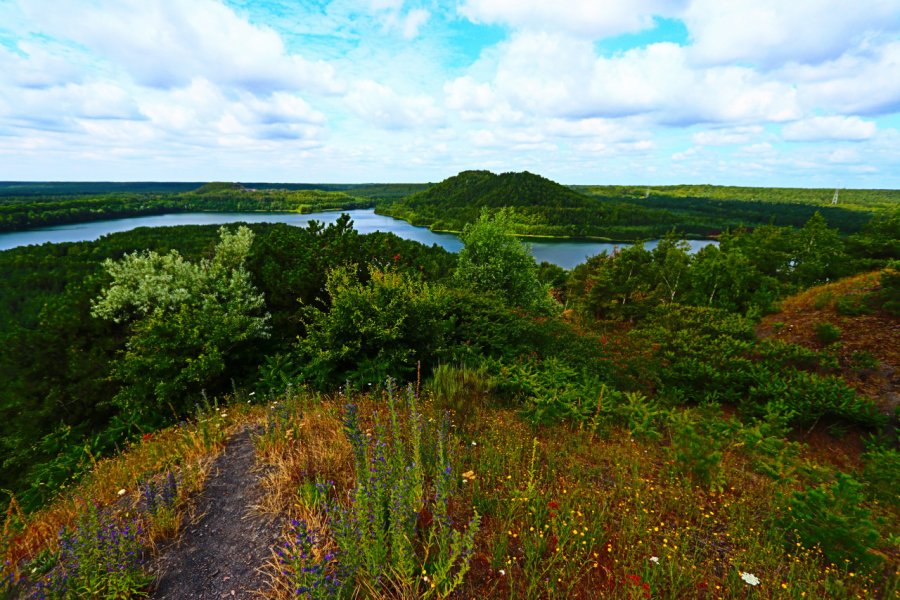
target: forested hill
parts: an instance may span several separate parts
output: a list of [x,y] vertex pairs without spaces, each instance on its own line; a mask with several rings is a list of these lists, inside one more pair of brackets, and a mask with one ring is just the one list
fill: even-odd
[[459,231],[475,220],[483,209],[496,210],[504,207],[511,210],[513,230],[520,235],[633,240],[660,237],[675,229],[685,237],[711,237],[723,230],[772,224],[783,226],[801,227],[818,211],[828,224],[844,233],[859,232],[874,214],[896,210],[900,193],[889,190],[850,190],[841,192],[841,205],[831,206],[831,193],[820,190],[792,190],[784,188],[734,188],[718,186],[675,186],[648,188],[617,186],[565,186],[530,172],[494,174],[483,170],[463,171],[429,188],[392,201],[382,196],[375,211],[435,230]]
[[661,235],[675,224],[674,216],[665,211],[643,208],[615,201],[592,198],[543,177],[527,172],[494,174],[488,171],[463,171],[426,190],[413,194],[394,203],[377,206],[377,212],[404,219],[416,225],[423,225],[435,230],[461,231],[466,224],[475,221],[482,209],[512,208],[513,225],[517,234],[562,237],[593,237],[628,238],[643,235]]
[[437,202],[464,207],[488,207],[525,206],[538,205],[556,208],[597,208],[597,201],[571,189],[539,175],[528,172],[512,172],[497,174],[484,170],[472,170],[462,172],[443,181],[428,189],[408,197],[405,203],[412,207],[423,206]]

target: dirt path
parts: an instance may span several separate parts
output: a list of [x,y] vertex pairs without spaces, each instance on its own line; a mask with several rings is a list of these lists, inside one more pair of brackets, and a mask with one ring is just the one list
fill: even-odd
[[179,543],[164,551],[159,561],[159,576],[157,589],[151,597],[164,600],[232,598],[259,598],[258,590],[265,589],[266,577],[259,571],[271,554],[270,549],[276,541],[279,526],[253,512],[250,507],[258,502],[261,492],[257,477],[252,472],[255,460],[250,429],[237,433],[213,465],[198,507],[199,519],[185,527]]

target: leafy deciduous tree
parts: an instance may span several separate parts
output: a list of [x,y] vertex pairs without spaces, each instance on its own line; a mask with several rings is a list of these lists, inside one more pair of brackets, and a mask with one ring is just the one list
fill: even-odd
[[508,209],[502,209],[492,215],[485,210],[476,222],[466,226],[461,236],[464,246],[459,255],[455,280],[460,285],[481,293],[496,294],[509,304],[539,311],[551,311],[555,303],[550,297],[546,286],[542,285],[538,277],[538,267],[527,246],[518,240],[512,233],[512,215]]
[[244,226],[232,233],[220,228],[220,240],[212,259],[191,263],[174,251],[165,255],[150,251],[128,254],[118,261],[106,260],[104,266],[112,281],[93,302],[92,314],[97,317],[130,324],[130,334],[124,354],[118,362],[114,372],[125,383],[115,399],[126,408],[150,415],[165,412],[168,406],[177,414],[183,414],[192,400],[192,395],[208,388],[216,389],[226,383],[228,368],[237,363],[236,356],[252,340],[267,337],[269,315],[265,312],[263,297],[252,284],[244,263],[253,241],[253,233]]

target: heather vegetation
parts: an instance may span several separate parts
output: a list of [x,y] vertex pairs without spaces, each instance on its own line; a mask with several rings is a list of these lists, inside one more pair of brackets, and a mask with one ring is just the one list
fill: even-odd
[[[891,354],[865,344],[852,323],[867,318],[868,328],[897,328],[897,215],[885,210],[855,234],[844,233],[815,212],[795,228],[767,225],[729,230],[713,245],[693,255],[674,233],[649,251],[640,244],[594,257],[570,271],[536,264],[517,237],[524,219],[538,225],[540,210],[464,189],[501,182],[546,194],[547,210],[573,222],[593,210],[604,227],[629,212],[627,204],[607,206],[535,176],[509,177],[473,172],[451,182],[458,213],[465,247],[458,256],[386,234],[359,235],[346,216],[330,227],[270,225],[135,230],[92,242],[21,248],[1,253],[0,370],[6,383],[0,391],[1,488],[10,496],[0,546],[5,558],[0,593],[12,597],[127,597],[152,592],[154,554],[183,530],[210,463],[236,431],[251,428],[265,496],[254,509],[270,515],[282,541],[272,552],[266,596],[279,598],[424,597],[588,598],[683,597],[894,597],[900,590],[898,537],[896,403],[846,375],[896,368]],[[809,343],[776,335],[793,327],[778,311],[804,293],[843,320],[810,322]],[[823,296],[853,275],[869,278],[858,294]],[[256,194],[227,184],[191,192],[209,198]],[[425,208],[424,192],[392,205]],[[652,222],[652,209],[631,215]]]

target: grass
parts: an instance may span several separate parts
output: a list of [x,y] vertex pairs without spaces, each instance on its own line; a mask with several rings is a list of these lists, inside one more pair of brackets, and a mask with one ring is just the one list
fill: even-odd
[[[32,584],[45,569],[39,564],[44,559],[52,568],[59,551],[60,533],[63,529],[72,530],[91,510],[100,510],[108,520],[136,520],[142,530],[140,544],[154,550],[159,542],[177,535],[182,521],[190,514],[191,501],[203,487],[209,466],[224,446],[225,441],[235,429],[241,427],[252,414],[244,405],[238,404],[226,409],[211,409],[199,415],[196,420],[145,436],[127,448],[118,456],[97,461],[92,470],[83,480],[64,491],[46,507],[28,516],[19,511],[14,496],[9,502],[0,546],[3,556],[3,576],[17,581],[24,575]],[[169,473],[177,481],[175,497],[157,510],[147,511],[147,483],[163,484]]]
[[[467,570],[455,594],[461,597],[504,598],[896,598],[900,593],[900,529],[896,503],[860,496],[840,497],[861,510],[878,533],[867,551],[871,564],[830,560],[822,547],[806,544],[797,532],[783,529],[793,510],[802,510],[816,489],[832,495],[840,478],[826,448],[806,447],[780,457],[785,464],[768,476],[757,467],[761,447],[726,415],[694,410],[682,420],[719,438],[714,485],[681,464],[691,437],[662,427],[658,442],[636,437],[619,427],[530,426],[513,410],[488,404],[475,406],[465,429],[451,428],[445,455],[452,466],[447,516],[456,524],[465,524],[475,512],[481,518]],[[249,424],[260,426],[255,449],[264,471],[264,496],[258,508],[283,522],[282,556],[274,552],[267,568],[271,582],[267,598],[296,598],[297,580],[285,575],[315,564],[323,570],[307,572],[306,583],[339,571],[343,557],[332,534],[334,501],[344,502],[356,484],[355,452],[347,437],[343,395],[321,397],[301,392],[289,394],[264,406],[236,404],[206,414],[199,421],[156,433],[127,449],[120,457],[98,462],[92,474],[41,512],[22,517],[10,503],[4,536],[7,571],[52,571],[59,529],[79,521],[90,502],[123,518],[140,516],[147,545],[178,534],[178,524],[189,515],[191,500],[202,487],[208,466],[231,433]],[[150,516],[142,512],[142,486],[152,479],[160,489],[171,471],[179,481],[175,514],[154,530]],[[423,570],[401,591],[382,580],[361,580],[344,594],[362,597],[430,597],[428,570]],[[379,411],[383,429],[389,421],[381,392],[356,397],[362,436],[378,434],[372,414]],[[416,516],[416,552],[423,552],[431,514],[426,509]],[[422,420],[433,425],[443,419],[427,391],[422,400]],[[850,475],[866,479],[858,462],[845,467]],[[425,450],[436,438],[424,434],[420,442]]]
[[[617,428],[601,438],[591,432],[562,425],[535,429],[524,423],[515,411],[480,407],[469,429],[452,437],[456,481],[449,512],[460,521],[474,509],[482,518],[470,567],[460,592],[462,597],[517,598],[763,597],[767,598],[898,597],[898,551],[887,539],[897,537],[897,515],[888,507],[867,501],[882,529],[883,539],[874,552],[883,558],[868,571],[851,563],[833,564],[818,547],[809,547],[776,525],[777,518],[790,511],[793,494],[834,473],[827,461],[815,462],[808,451],[787,470],[797,475],[777,479],[758,473],[741,442],[726,444],[721,460],[721,487],[712,489],[681,475],[666,437],[659,444],[640,440]],[[267,449],[259,453],[275,470],[268,489],[273,508],[280,507],[291,518],[313,524],[326,541],[319,553],[335,551],[328,539],[329,516],[310,486],[333,479],[338,496],[348,491],[352,481],[346,442],[341,442],[340,399],[327,399],[318,405],[298,398],[286,411],[297,415],[295,424],[303,434],[281,437],[277,453]],[[290,590],[273,560],[274,598],[289,598]],[[356,591],[371,597],[390,597],[390,590],[373,585]],[[360,398],[360,413],[380,405],[379,397]],[[426,398],[425,418],[437,418]],[[422,587],[407,591],[413,598],[428,592]],[[331,442],[308,445],[320,435]]]

